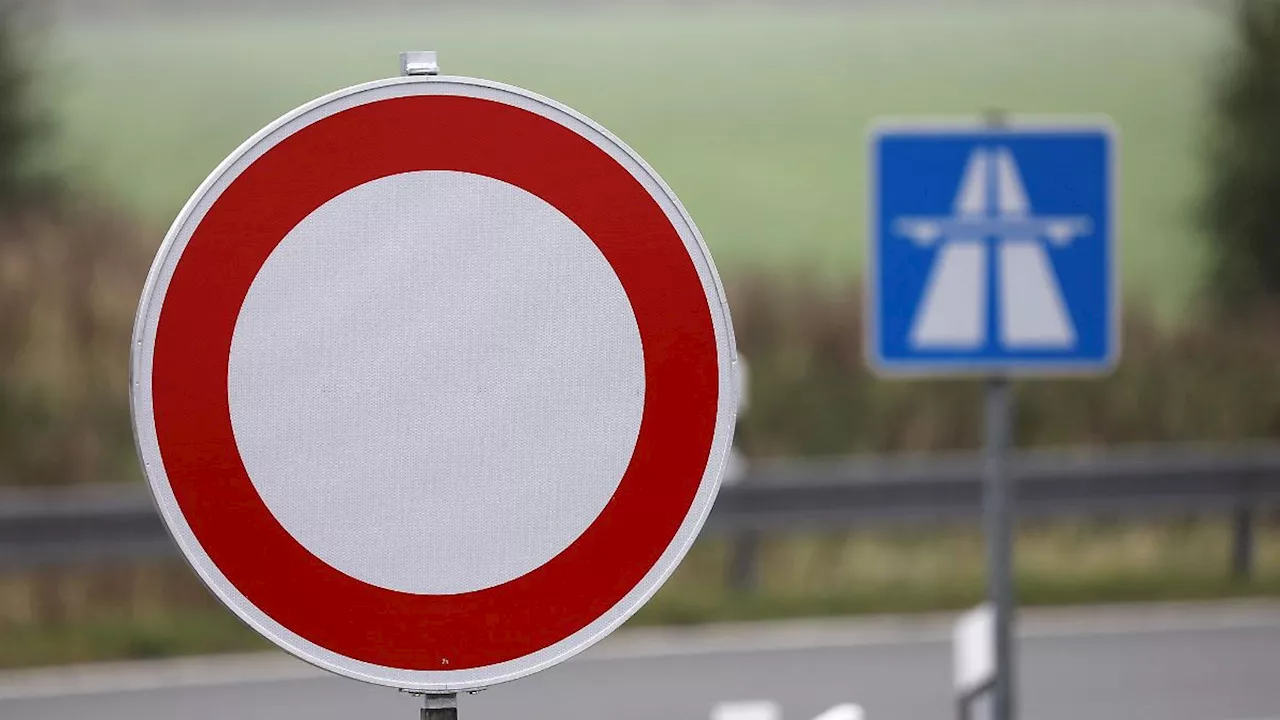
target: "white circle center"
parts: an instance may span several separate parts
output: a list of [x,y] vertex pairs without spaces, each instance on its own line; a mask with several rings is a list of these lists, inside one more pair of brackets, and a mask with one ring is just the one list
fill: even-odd
[[559,210],[520,188],[486,177],[453,171],[423,171],[390,176],[352,189],[321,206],[293,229],[272,253],[250,288],[236,325],[231,346],[228,386],[232,426],[244,466],[262,499],[287,531],[318,558],[352,577],[388,589],[427,594],[460,593],[498,585],[532,571],[565,549],[595,520],[618,486],[634,449],[643,410],[644,386],[643,354],[636,319],[617,276],[593,242]]

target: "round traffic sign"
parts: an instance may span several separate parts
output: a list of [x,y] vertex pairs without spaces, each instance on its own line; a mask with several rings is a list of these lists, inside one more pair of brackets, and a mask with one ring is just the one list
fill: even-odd
[[647,600],[681,561],[711,507],[730,446],[734,417],[734,342],[723,291],[698,231],[671,191],[638,156],[597,124],[556,103],[515,87],[467,78],[411,76],[341,90],[289,113],[251,138],[214,171],[183,208],[157,255],[143,294],[133,335],[132,403],[139,454],[164,522],[201,578],[240,618],[282,648],[318,666],[361,680],[416,690],[449,691],[502,683],[560,662],[608,634]]

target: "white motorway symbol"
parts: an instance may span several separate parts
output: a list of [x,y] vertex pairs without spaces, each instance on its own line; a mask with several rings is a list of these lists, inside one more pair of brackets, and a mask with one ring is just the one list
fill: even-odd
[[[954,201],[953,217],[900,217],[894,223],[896,233],[922,246],[941,245],[911,329],[910,345],[923,349],[979,349],[988,339],[988,274],[995,271],[999,305],[998,340],[1006,349],[1065,349],[1073,346],[1077,337],[1048,254],[1039,238],[1061,247],[1092,231],[1089,217],[1035,216],[1012,152],[1006,147],[990,149],[978,148],[971,153]],[[999,258],[996,267],[989,267],[986,239],[995,239]]]
[[[720,703],[713,708],[710,720],[781,720],[782,714],[777,703],[770,701],[737,701]],[[813,720],[865,720],[865,713],[861,706],[851,703],[847,703],[834,706]]]

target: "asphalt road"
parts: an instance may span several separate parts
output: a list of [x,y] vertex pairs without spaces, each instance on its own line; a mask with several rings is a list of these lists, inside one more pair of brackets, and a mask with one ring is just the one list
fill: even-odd
[[[461,720],[708,720],[719,703],[771,699],[781,707],[784,720],[810,720],[837,703],[857,702],[868,720],[915,720],[953,717],[949,616],[781,623],[619,633],[576,659],[537,675],[460,699]],[[1105,608],[1025,613],[1019,631],[1021,707],[1023,720],[1280,720],[1280,604],[1250,604]],[[147,720],[165,718],[260,720],[416,719],[416,699],[392,691],[325,675],[280,654],[82,667],[0,674],[0,720]]]

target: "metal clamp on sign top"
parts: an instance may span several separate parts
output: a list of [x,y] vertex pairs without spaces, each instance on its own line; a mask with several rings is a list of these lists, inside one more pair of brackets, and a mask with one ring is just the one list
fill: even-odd
[[439,74],[437,51],[407,51],[400,54],[401,76],[415,76],[422,75],[433,76]]

